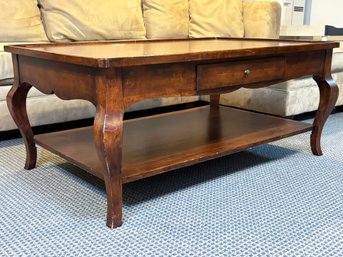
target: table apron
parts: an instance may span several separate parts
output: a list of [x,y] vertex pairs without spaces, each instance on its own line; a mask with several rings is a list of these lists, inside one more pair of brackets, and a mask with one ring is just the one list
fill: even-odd
[[232,92],[242,87],[251,88],[265,87],[283,81],[304,76],[323,76],[326,53],[325,49],[317,51],[294,53],[280,55],[249,58],[242,60],[233,60],[209,61],[167,64],[162,64],[103,69],[70,64],[24,56],[13,55],[13,58],[18,58],[18,64],[20,68],[20,83],[29,83],[45,94],[55,94],[62,99],[85,99],[96,105],[96,94],[95,77],[117,69],[121,69],[121,81],[123,89],[124,108],[144,99],[177,96],[187,96],[224,93]]

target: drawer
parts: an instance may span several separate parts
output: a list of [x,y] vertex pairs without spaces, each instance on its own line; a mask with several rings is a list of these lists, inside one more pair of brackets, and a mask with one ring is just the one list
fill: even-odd
[[197,90],[200,91],[217,90],[232,86],[252,84],[260,82],[279,80],[284,78],[285,70],[285,57],[273,57],[271,58],[258,59],[239,61],[234,61],[221,63],[197,65]]

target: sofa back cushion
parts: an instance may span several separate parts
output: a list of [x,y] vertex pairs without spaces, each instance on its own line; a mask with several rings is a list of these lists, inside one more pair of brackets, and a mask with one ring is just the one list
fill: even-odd
[[42,23],[40,17],[40,15],[36,0],[2,0],[0,3],[0,41],[4,42],[29,41],[47,41]]
[[189,30],[189,3],[188,5],[189,0],[143,0],[143,9],[145,26],[146,28],[147,38],[151,39],[162,38],[188,38]]
[[242,9],[242,0],[189,0],[190,24],[190,31],[189,36],[193,38],[204,37],[244,37],[244,29]]
[[50,41],[70,41],[93,40],[126,39],[134,39],[145,38],[145,31],[140,0],[111,0],[105,1],[83,0],[38,0],[40,7],[47,35]]
[[246,0],[243,4],[244,25],[245,37],[248,38],[278,38],[280,30],[280,24],[281,6],[273,1],[248,1]]

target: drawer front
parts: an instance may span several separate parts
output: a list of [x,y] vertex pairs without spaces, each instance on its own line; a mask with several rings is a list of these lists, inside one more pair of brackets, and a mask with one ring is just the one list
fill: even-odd
[[236,61],[221,63],[198,65],[197,68],[197,90],[200,91],[207,90],[205,91],[219,89],[231,86],[244,85],[267,81],[279,80],[284,78],[285,72],[285,61],[284,57],[274,57],[268,58],[254,60]]

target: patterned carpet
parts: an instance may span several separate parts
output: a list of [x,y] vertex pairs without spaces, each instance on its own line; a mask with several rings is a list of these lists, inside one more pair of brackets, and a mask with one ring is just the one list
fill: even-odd
[[124,186],[123,226],[114,230],[108,229],[105,225],[106,199],[102,181],[91,180],[83,172],[39,147],[38,168],[30,171],[23,170],[25,152],[21,139],[0,141],[0,256],[208,256],[343,256],[343,113],[330,115],[322,141],[324,156],[318,157],[311,154],[309,144],[309,133],[296,136],[216,160],[129,184]]

